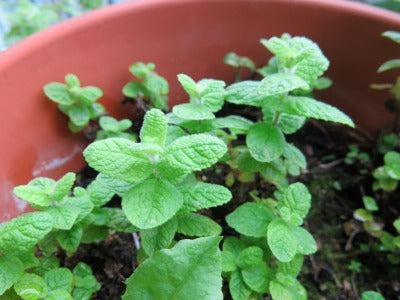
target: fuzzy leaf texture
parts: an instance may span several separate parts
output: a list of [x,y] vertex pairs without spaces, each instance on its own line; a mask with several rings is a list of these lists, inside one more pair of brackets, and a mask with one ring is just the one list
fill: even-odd
[[43,299],[46,295],[48,291],[47,285],[43,279],[37,275],[25,273],[20,279],[14,286],[15,291],[22,299],[26,300],[30,300]]
[[140,265],[126,282],[127,288],[122,300],[167,300],[171,299],[182,300],[193,299],[216,300],[222,300],[223,296],[221,290],[222,286],[221,269],[221,257],[218,245],[221,239],[220,237],[206,237],[193,240],[183,240],[177,243],[171,250],[165,249],[157,252]]
[[267,237],[269,246],[273,254],[279,261],[284,262],[288,262],[293,259],[297,251],[297,242],[296,238],[291,229],[284,221],[280,219],[276,219],[269,224],[268,229]]
[[140,234],[143,248],[148,255],[150,256],[154,254],[154,252],[169,247],[172,242],[174,237],[177,230],[178,224],[176,218],[172,218],[172,219],[165,223],[155,228],[140,231]]
[[179,138],[168,146],[165,151],[158,166],[158,169],[162,176],[173,182],[177,183],[183,180],[184,176],[194,171],[198,171],[210,167],[215,163],[226,153],[227,149],[226,145],[219,138],[204,134],[193,134],[195,135],[186,136]]
[[258,93],[263,96],[267,97],[286,94],[296,89],[305,89],[305,90],[309,89],[309,85],[300,77],[296,75],[288,73],[288,74],[281,73],[277,73],[268,76],[263,79],[258,89]]
[[36,212],[34,213],[29,213],[16,218],[7,223],[0,228],[0,251],[4,253],[17,254],[31,249],[48,233],[53,229],[53,219],[48,213]]
[[283,198],[278,202],[278,208],[285,207],[289,208],[290,212],[298,214],[301,218],[305,218],[310,210],[311,204],[311,196],[307,188],[304,184],[298,182],[292,184],[284,190]]
[[220,235],[222,231],[221,226],[210,218],[206,216],[194,213],[190,213],[177,216],[178,223],[177,232],[181,233],[187,236],[194,236],[198,237],[207,236]]
[[24,268],[23,263],[17,258],[11,255],[6,255],[4,256],[0,256],[0,297],[7,290],[16,282],[17,282],[23,274]]
[[339,123],[353,127],[355,126],[353,121],[345,114],[336,108],[328,104],[306,97],[299,97],[289,96],[286,101],[282,104],[281,111],[286,113],[305,117],[315,119]]
[[140,133],[140,138],[143,143],[155,144],[161,147],[164,147],[165,139],[166,138],[167,122],[163,112],[158,109],[152,109],[146,112],[143,124]]
[[122,199],[122,208],[130,222],[135,226],[141,229],[148,229],[156,227],[164,223],[175,215],[175,214],[181,207],[183,203],[183,199],[182,195],[177,188],[167,181],[162,179],[149,179],[133,187]]

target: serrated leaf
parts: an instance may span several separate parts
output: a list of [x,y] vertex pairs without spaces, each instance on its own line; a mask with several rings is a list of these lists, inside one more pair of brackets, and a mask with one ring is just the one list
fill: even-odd
[[15,187],[13,191],[16,196],[26,201],[32,205],[33,206],[46,207],[50,205],[51,201],[50,196],[46,193],[47,192],[39,187],[35,186],[29,185],[22,185]]
[[167,248],[171,245],[172,242],[178,227],[178,223],[176,218],[172,218],[167,222],[157,227],[151,229],[141,230],[140,233],[143,248],[148,256],[153,256],[154,252],[162,249]]
[[237,259],[237,263],[239,267],[243,269],[248,267],[262,263],[263,257],[263,250],[259,247],[255,246],[251,246],[241,251]]
[[251,290],[245,283],[239,271],[235,271],[237,272],[232,273],[229,280],[229,290],[233,300],[248,300],[252,291]]
[[70,172],[66,174],[62,177],[62,178],[57,181],[54,187],[54,190],[51,196],[51,197],[53,201],[58,201],[62,200],[65,196],[67,196],[71,189],[75,181],[76,177],[75,173]]
[[306,97],[299,97],[289,96],[286,101],[282,105],[281,110],[286,113],[295,115],[302,116],[309,118],[321,120],[344,124],[353,127],[355,126],[353,121],[345,114],[336,108],[328,104]]
[[260,85],[260,81],[256,81],[246,80],[248,81],[243,81],[230,85],[226,90],[227,92],[226,101],[234,104],[245,105],[260,107],[267,105],[269,98],[267,98],[263,95],[259,94],[258,90]]
[[231,192],[226,188],[220,185],[213,184],[201,182],[196,182],[193,184],[191,184],[180,189],[183,196],[183,205],[180,212],[193,212],[197,211],[201,209],[210,208],[219,206],[229,202],[232,197]]
[[0,256],[0,295],[2,295],[16,282],[22,277],[24,270],[24,266],[22,262],[16,257],[11,255],[6,255],[4,256]]
[[281,156],[284,150],[285,144],[286,146],[285,138],[283,134],[278,127],[265,123],[257,123],[251,126],[246,138],[246,143],[252,156],[258,161],[263,162],[270,162],[276,159]]
[[74,280],[72,272],[69,269],[65,268],[57,268],[49,271],[45,273],[43,278],[47,285],[50,290],[52,291],[60,289],[68,292],[71,293],[73,288]]
[[179,215],[177,217],[178,224],[177,231],[178,232],[187,236],[193,236],[200,237],[205,236],[220,235],[222,231],[221,226],[210,218],[206,216],[194,213],[185,214]]
[[290,185],[284,190],[283,198],[278,202],[278,208],[285,207],[289,208],[290,212],[298,214],[300,217],[305,218],[310,210],[311,204],[311,196],[307,188],[303,183],[298,182]]
[[272,270],[268,267],[266,263],[261,261],[257,264],[252,265],[242,270],[242,274],[244,282],[253,290],[259,293],[264,293],[268,292],[269,288],[269,284],[272,276]]
[[233,228],[238,232],[245,235],[255,237],[266,237],[268,229],[268,225],[272,220],[274,218],[272,213],[265,205],[258,203],[246,203],[236,208],[233,212],[226,216],[226,220],[229,226]]
[[211,110],[203,104],[191,103],[185,103],[183,104],[175,105],[172,110],[173,112],[176,116],[185,120],[210,120],[215,118],[215,116]]
[[74,101],[73,97],[70,95],[68,87],[64,84],[55,82],[47,84],[46,84],[43,90],[47,97],[51,99],[53,101],[59,104],[66,105],[71,105],[75,102]]
[[[281,129],[283,133],[288,134],[292,134],[298,131],[305,124],[306,120],[306,118],[302,116],[291,115],[286,113],[281,113],[279,117],[278,121],[276,125],[279,129]],[[263,113],[263,120],[267,122],[268,123],[272,123],[275,117],[276,112],[275,110],[271,110],[270,107],[265,107],[262,109]]]
[[315,240],[311,234],[305,229],[301,227],[293,227],[292,229],[295,236],[297,240],[297,252],[301,254],[307,255],[315,253],[317,250],[317,245]]
[[226,145],[218,138],[205,134],[193,134],[193,135],[181,137],[176,140],[167,147],[158,166],[158,169],[162,176],[173,182],[181,182],[186,175],[194,171],[198,171],[210,167],[215,163],[226,153],[227,149]]
[[45,297],[48,291],[45,281],[40,277],[38,275],[26,273],[20,278],[18,282],[14,284],[14,289],[21,298],[25,300],[32,300],[41,299]]
[[278,73],[267,76],[263,79],[260,84],[258,88],[258,93],[265,97],[268,97],[286,94],[296,89],[304,89],[306,90],[310,88],[308,84],[300,77],[296,75],[288,73],[287,74],[283,73]]
[[67,251],[72,252],[76,251],[80,244],[82,237],[83,232],[82,227],[78,224],[74,226],[69,230],[61,231],[56,232],[56,239],[59,243],[62,249],[63,249]]
[[126,139],[120,138],[109,138],[109,139],[97,141],[91,144],[85,149],[83,153],[86,160],[91,167],[104,174],[116,179],[132,182],[143,180],[147,178],[152,173],[152,165],[147,156],[143,152],[138,144]]
[[[101,174],[100,174],[95,178],[97,179],[93,181],[88,185],[87,190],[89,197],[91,201],[95,207],[100,207],[104,205],[110,201],[114,195],[115,193],[107,187],[99,180],[98,179]],[[114,181],[118,182],[120,181],[116,180]],[[110,179],[113,180],[115,179]]]
[[206,237],[193,240],[183,240],[179,242],[170,250],[165,249],[157,252],[140,265],[126,282],[127,288],[122,300],[141,300],[145,298],[162,300],[173,299],[181,300],[194,299],[209,299],[222,300],[223,296],[221,290],[222,286],[221,269],[221,257],[218,245],[221,239],[220,237]]
[[268,227],[268,231],[267,236],[268,244],[273,254],[279,261],[284,262],[288,262],[293,259],[293,258],[297,252],[297,242],[296,237],[291,229],[282,219],[276,219],[270,223]]
[[78,206],[77,208],[74,203],[70,203],[66,202],[66,203],[56,206],[49,207],[46,211],[53,218],[54,224],[54,228],[58,229],[67,230],[71,229],[77,219],[79,214],[80,214],[80,210]]
[[1,227],[0,230],[0,249],[3,253],[18,254],[33,248],[43,237],[53,229],[53,219],[49,214],[42,212],[37,212],[33,213],[29,213],[15,218]]
[[[115,194],[119,195],[121,197],[129,190],[131,189],[134,184],[131,183],[123,180],[118,180],[104,174],[100,173],[96,178],[96,180],[100,185],[104,186],[104,188],[109,190]],[[90,195],[90,188],[88,188],[88,191]]]
[[163,112],[158,109],[152,109],[147,111],[145,115],[142,127],[140,132],[140,136],[141,142],[152,144],[155,144],[161,147],[164,147],[165,140],[166,136],[167,122]]
[[183,197],[177,188],[167,181],[160,179],[149,179],[135,186],[128,192],[124,196],[122,200],[122,208],[130,222],[137,227],[141,229],[148,229],[156,227],[164,223],[175,215],[176,212],[181,208],[183,201]]

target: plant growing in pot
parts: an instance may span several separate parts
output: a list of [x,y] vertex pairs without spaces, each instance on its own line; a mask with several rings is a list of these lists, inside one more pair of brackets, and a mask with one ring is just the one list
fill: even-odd
[[[328,61],[316,44],[307,38],[285,35],[261,40],[262,44],[274,54],[267,66],[260,68],[261,80],[244,80],[228,86],[222,80],[204,79],[196,82],[187,75],[179,74],[178,79],[190,98],[189,103],[177,105],[168,115],[156,108],[147,109],[136,143],[134,135],[122,132],[130,127],[129,121],[118,121],[109,117],[101,117],[98,139],[85,149],[84,156],[90,167],[98,172],[87,186],[74,186],[76,174],[68,173],[57,181],[42,177],[15,188],[14,193],[40,211],[24,215],[4,224],[0,230],[0,242],[3,283],[0,290],[7,298],[40,299],[87,299],[100,288],[89,266],[81,262],[72,271],[59,264],[63,255],[73,256],[80,244],[98,242],[106,238],[110,232],[125,232],[140,236],[140,248],[136,260],[139,265],[125,283],[127,287],[123,299],[221,299],[225,296],[235,299],[256,299],[268,293],[273,299],[307,299],[307,291],[296,278],[302,268],[304,256],[317,252],[317,242],[302,225],[311,207],[311,196],[305,184],[293,181],[307,166],[305,155],[284,136],[297,132],[309,118],[355,126],[350,118],[332,106],[313,99],[312,90],[329,86],[329,80],[320,77],[328,67]],[[102,90],[94,87],[80,87],[78,78],[70,73],[66,78],[66,84],[50,83],[43,88],[47,96],[59,104],[60,110],[69,116],[71,131],[83,130],[90,120],[98,118],[102,113],[90,114]],[[143,90],[138,82],[128,84],[136,89],[135,100],[151,105],[147,100],[160,91],[157,84]],[[238,105],[250,107],[252,118],[248,119],[238,115],[218,116]],[[107,205],[115,197],[121,199],[121,208]],[[205,182],[206,177],[215,182],[222,180],[232,191],[220,184]],[[223,294],[221,274],[229,288]],[[146,68],[146,64],[136,63],[130,69]],[[164,85],[163,90],[168,90],[165,79],[156,79]],[[274,194],[264,195],[267,190],[275,190]],[[218,207],[228,205],[222,214]],[[245,201],[251,194],[254,201]],[[222,251],[218,248],[223,238]]]

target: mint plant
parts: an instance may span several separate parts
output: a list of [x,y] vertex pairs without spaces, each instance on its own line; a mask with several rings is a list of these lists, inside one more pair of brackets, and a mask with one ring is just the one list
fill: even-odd
[[69,117],[69,121],[68,126],[72,132],[78,132],[84,129],[88,125],[90,120],[93,120],[98,118],[106,112],[104,106],[96,101],[103,96],[102,90],[93,86],[81,87],[80,82],[77,76],[73,74],[67,74],[65,77],[65,84],[57,82],[53,82],[45,85],[44,92],[49,99],[58,104],[59,110]]
[[96,140],[99,140],[113,137],[117,137],[126,138],[131,140],[136,141],[136,137],[133,133],[126,132],[132,125],[132,121],[125,119],[119,121],[109,116],[104,116],[99,119],[99,124],[101,129],[97,131],[97,135]]
[[135,80],[128,83],[124,86],[122,91],[125,96],[131,98],[139,100],[144,100],[147,105],[152,106],[159,109],[167,110],[168,99],[167,95],[169,91],[169,85],[167,81],[161,76],[156,73],[155,70],[156,67],[154,63],[150,63],[136,62],[130,66],[129,71],[139,80]]

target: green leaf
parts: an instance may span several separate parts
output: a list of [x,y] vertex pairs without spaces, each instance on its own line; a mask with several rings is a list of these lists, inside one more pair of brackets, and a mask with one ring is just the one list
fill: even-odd
[[45,281],[40,277],[38,275],[26,273],[20,278],[18,282],[14,284],[14,289],[21,298],[25,300],[32,300],[41,299],[45,297],[48,291]]
[[244,282],[253,290],[259,293],[264,293],[268,292],[269,288],[269,284],[272,276],[272,271],[265,262],[262,261],[257,264],[252,265],[242,270],[242,274]]
[[164,147],[165,139],[166,138],[167,122],[163,112],[158,109],[152,109],[147,111],[145,115],[142,127],[140,132],[140,136],[141,142],[152,144],[155,144],[161,147]]
[[370,211],[369,211],[365,209],[359,208],[361,209],[356,209],[353,214],[354,218],[359,221],[365,222],[366,221],[371,221],[373,220],[373,216]]
[[307,168],[307,164],[306,159],[303,153],[295,146],[291,144],[287,143],[285,146],[283,154],[284,157],[292,163],[295,164],[303,169],[305,169]]
[[23,252],[17,255],[17,256],[19,259],[23,264],[24,269],[28,269],[39,266],[40,265],[40,261],[39,260],[36,256],[36,248],[34,248],[26,252]]
[[58,229],[67,230],[71,229],[77,219],[79,214],[80,214],[80,210],[78,206],[77,208],[74,203],[72,203],[66,202],[66,203],[56,206],[49,207],[46,211],[53,218],[54,224],[54,228]]
[[393,59],[388,61],[387,61],[380,66],[378,70],[378,72],[383,72],[396,68],[400,68],[400,59]]
[[276,73],[266,77],[262,80],[258,89],[258,93],[259,93],[265,97],[269,97],[279,95],[283,95],[288,93],[296,89],[303,89],[307,90],[311,87],[300,77],[296,75],[288,73],[287,74],[283,73]]
[[286,286],[276,280],[272,280],[269,287],[271,295],[273,300],[279,300],[283,299],[288,300],[307,300],[307,293],[303,286],[296,280],[293,286]]
[[[126,192],[132,188],[133,184],[129,182],[122,180],[115,179],[111,177],[101,173],[96,177],[96,181],[106,189],[107,189],[113,193],[118,195],[122,197]],[[88,190],[89,194],[91,194],[91,190],[89,185]]]
[[[385,299],[380,293],[373,291],[365,291],[367,292],[363,292],[361,296],[362,298],[362,300],[385,300]],[[399,43],[400,41],[400,36],[399,38]]]
[[328,104],[306,97],[299,97],[289,96],[286,101],[282,105],[281,110],[286,113],[321,120],[344,124],[353,127],[355,126],[352,120],[346,115],[342,112],[336,108]]
[[370,211],[378,211],[379,209],[374,198],[369,196],[363,196],[362,198],[364,205],[365,208]]
[[[89,197],[91,201],[95,207],[100,207],[104,205],[110,201],[114,195],[115,193],[102,183],[100,179],[98,178],[104,174],[100,174],[95,178],[97,179],[93,181],[88,185],[86,190],[87,190]],[[121,181],[113,179],[110,179],[110,181],[121,182]],[[131,187],[131,184],[129,184],[129,187]]]
[[0,256],[0,295],[3,295],[8,289],[12,287],[12,285],[20,279],[23,274],[24,270],[24,265],[19,259],[14,256],[10,255],[6,255],[4,256]]
[[86,105],[89,105],[93,103],[101,97],[103,96],[103,94],[102,90],[96,87],[92,86],[88,86],[86,87],[82,87],[80,91],[78,97],[79,100]]
[[220,185],[201,182],[196,182],[195,184],[186,186],[180,189],[183,196],[183,205],[180,212],[192,212],[207,208],[210,208],[220,206],[230,201],[232,197],[231,192],[226,188]]
[[301,227],[293,227],[292,229],[295,236],[297,240],[297,252],[301,254],[307,255],[315,253],[317,250],[317,245],[315,240],[311,234],[305,229]]
[[241,251],[237,259],[237,265],[241,268],[243,269],[248,267],[262,263],[263,257],[263,250],[259,247],[255,246],[251,246]]
[[80,87],[80,83],[79,79],[76,75],[72,74],[67,74],[65,77],[65,81],[69,88],[76,87]]
[[132,182],[143,180],[147,178],[152,172],[152,165],[147,156],[143,152],[140,145],[129,140],[121,138],[109,138],[109,139],[97,141],[89,145],[83,152],[86,160],[91,167],[104,174],[116,179]]
[[149,92],[143,84],[144,83],[133,81],[128,83],[123,87],[122,93],[127,97],[136,98],[140,96],[138,95],[148,96]]
[[269,246],[274,256],[280,261],[284,262],[288,262],[293,259],[293,258],[297,252],[297,242],[296,237],[291,229],[284,221],[280,219],[276,219],[269,224],[268,229],[267,237]]
[[288,262],[279,262],[279,264],[278,271],[286,275],[289,275],[295,277],[299,274],[303,265],[304,257],[304,256],[300,254],[296,254],[294,258],[290,261]]
[[237,55],[235,52],[228,52],[224,57],[224,63],[231,66],[236,67],[244,67],[248,68],[253,71],[256,69],[255,63],[249,58],[247,57]]
[[175,105],[172,110],[173,112],[176,116],[185,120],[208,120],[213,119],[216,117],[213,113],[208,107],[203,104],[191,103],[185,103],[183,104]]
[[83,106],[71,106],[68,110],[68,117],[69,115],[71,121],[74,125],[79,127],[87,125],[90,119],[90,114],[88,108],[87,108]]
[[255,159],[251,156],[250,152],[246,150],[239,155],[237,159],[237,163],[240,170],[244,172],[259,172],[263,171],[267,167],[266,163],[260,162]]
[[101,285],[97,282],[96,277],[94,277],[91,269],[86,263],[79,262],[74,269],[73,272],[75,279],[75,287],[73,293],[74,299],[90,299],[93,293],[101,289]]
[[258,92],[260,85],[260,81],[254,81],[249,80],[245,81],[242,81],[231,85],[226,89],[227,93],[226,101],[235,104],[252,106],[261,107],[266,106],[270,99],[266,97]]
[[49,206],[51,204],[51,200],[49,196],[46,192],[46,191],[39,187],[28,184],[29,185],[22,185],[15,187],[13,191],[16,196],[26,201],[32,205],[32,206],[45,207]]
[[49,98],[53,101],[59,104],[66,105],[72,105],[74,102],[74,98],[70,95],[68,87],[64,84],[54,82],[52,83],[46,84],[44,88],[44,92],[48,98]]
[[153,72],[147,76],[146,76],[144,80],[144,84],[149,91],[158,94],[167,94],[169,91],[169,87],[168,83],[164,78]]
[[173,182],[181,182],[186,175],[194,171],[198,171],[210,167],[215,163],[226,153],[227,149],[226,145],[220,139],[206,134],[194,134],[189,136],[185,136],[177,139],[167,147],[158,166],[158,169],[162,176]]
[[[288,134],[292,134],[298,131],[305,123],[306,119],[305,117],[293,115],[285,113],[280,113],[280,115],[278,121],[276,125],[279,129],[281,129],[283,133]],[[276,112],[275,110],[271,110],[270,107],[265,107],[262,109],[263,113],[263,120],[267,122],[268,123],[272,123],[275,117]]]
[[229,237],[224,240],[224,241],[222,253],[222,268],[223,272],[231,272],[236,270],[236,264],[237,258],[241,252],[245,249],[245,245],[242,241],[235,237]]
[[71,293],[73,288],[74,280],[72,272],[70,270],[66,268],[56,268],[46,272],[43,278],[47,285],[50,290],[52,291],[60,289],[67,291],[67,292]]
[[132,225],[132,224],[127,218],[122,209],[114,208],[102,208],[108,211],[109,217],[109,223],[107,224],[109,227],[114,229],[119,232],[123,232],[130,233],[139,231],[139,229]]
[[279,201],[278,206],[280,208],[285,207],[289,208],[290,212],[298,214],[301,218],[305,218],[310,210],[311,204],[311,196],[307,188],[303,183],[298,182],[290,185],[284,190],[283,198]]
[[217,118],[213,121],[213,125],[217,128],[227,128],[231,130],[235,130],[244,133],[248,131],[251,125],[253,125],[253,122],[247,119],[240,116],[232,115],[229,116],[221,118]]
[[397,43],[400,43],[400,32],[396,31],[386,31],[382,33],[382,36],[388,38]]
[[258,237],[266,237],[268,229],[268,224],[272,221],[273,217],[272,212],[268,208],[268,207],[260,203],[250,203],[250,202],[242,205],[235,209],[233,212],[226,216],[226,220],[229,226],[233,228],[238,232],[245,235],[249,236]]
[[[53,290],[48,293],[45,299],[46,300],[74,300],[70,293],[69,293],[65,290]],[[81,299],[83,299],[82,297]]]
[[199,95],[197,89],[197,85],[195,81],[192,78],[185,74],[178,74],[177,76],[178,80],[186,92],[191,96],[195,97],[199,97]]
[[206,237],[193,240],[182,240],[175,245],[171,250],[166,249],[157,252],[140,265],[126,282],[127,288],[122,300],[132,300],[155,299],[159,300],[174,299],[211,299],[222,300],[223,296],[221,290],[222,286],[221,269],[221,257],[218,245],[221,239],[220,237]]
[[251,292],[251,290],[245,283],[240,272],[236,271],[236,272],[232,273],[229,280],[229,290],[233,300],[245,300],[249,299]]
[[206,216],[194,213],[189,213],[177,216],[178,223],[177,232],[178,232],[187,236],[194,236],[199,237],[206,236],[219,235],[223,232],[221,226],[210,218]]
[[66,174],[60,179],[55,184],[53,193],[51,195],[52,200],[54,201],[58,201],[62,200],[65,196],[67,196],[73,186],[74,183],[76,179],[76,177],[75,173],[69,172]]
[[250,127],[249,132],[246,137],[246,143],[252,156],[258,161],[263,162],[270,162],[276,159],[281,156],[284,150],[286,144],[284,135],[283,134],[278,127],[265,123],[257,123]]
[[139,78],[143,78],[149,74],[151,72],[155,70],[155,64],[153,63],[148,63],[146,64],[142,62],[136,62],[129,67],[129,71],[134,75]]
[[65,251],[73,252],[77,250],[80,244],[82,237],[83,231],[81,226],[79,225],[74,225],[70,230],[66,231],[58,231],[56,234],[56,239],[59,243],[62,249],[67,250]]
[[398,233],[400,233],[400,217],[398,217],[393,223],[393,225]]
[[384,159],[385,164],[384,169],[390,178],[397,180],[400,180],[400,153],[399,153],[395,151],[390,151],[385,154]]
[[172,218],[167,222],[157,227],[151,229],[141,230],[140,233],[143,248],[147,254],[147,255],[152,256],[154,252],[162,249],[167,248],[171,245],[172,242],[178,227],[178,223],[176,218]]
[[122,208],[131,223],[141,229],[148,229],[156,227],[164,223],[173,217],[177,211],[181,208],[183,201],[183,197],[177,188],[167,181],[160,179],[149,179],[133,187],[122,199]]
[[4,253],[9,253],[13,255],[18,254],[33,248],[43,237],[53,229],[53,219],[49,214],[42,212],[36,212],[34,213],[30,213],[17,217],[0,227],[0,250]]

